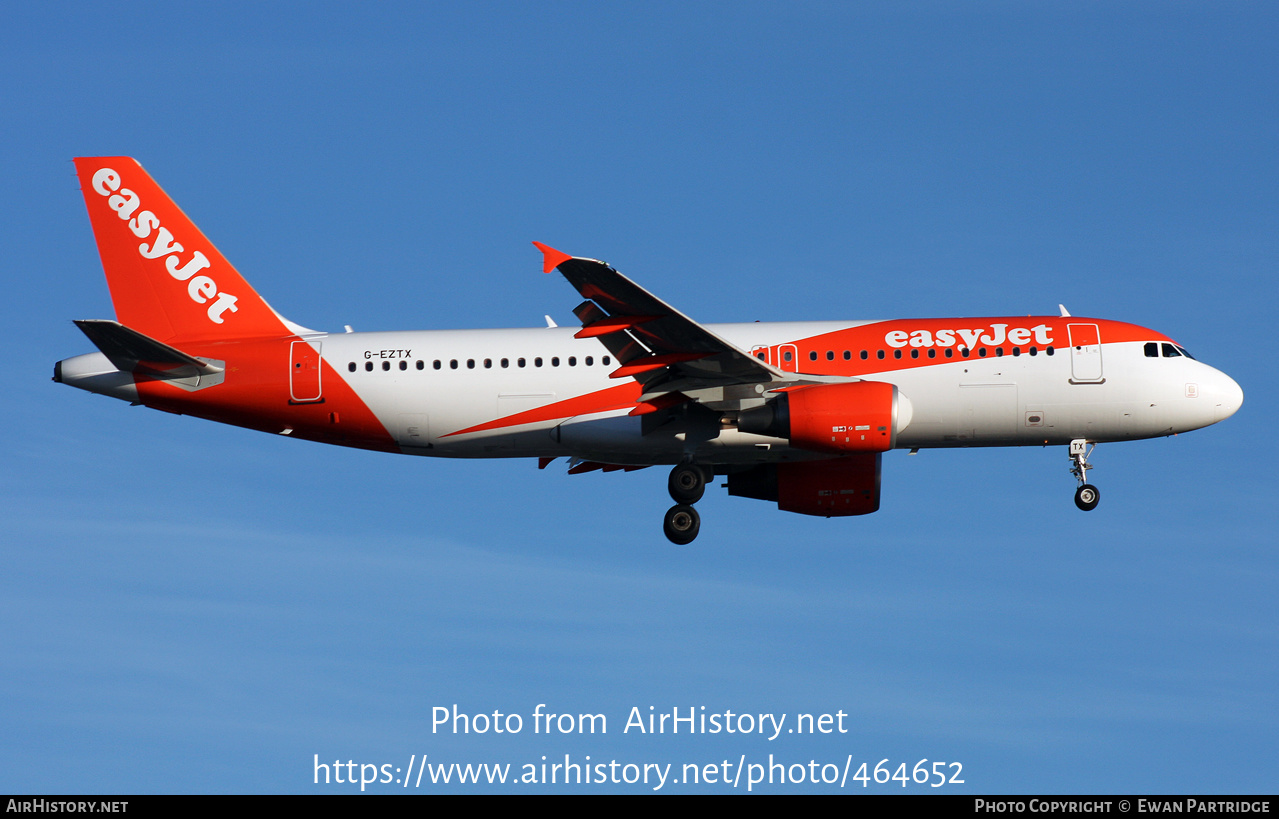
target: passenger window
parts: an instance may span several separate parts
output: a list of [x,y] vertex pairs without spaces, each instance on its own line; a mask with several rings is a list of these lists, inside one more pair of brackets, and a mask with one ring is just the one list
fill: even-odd
[[503,368],[509,368],[509,359],[503,358],[500,362],[500,366]]
[[996,357],[1001,357],[1004,355],[1004,351],[1002,347],[995,348],[995,353]]
[[944,354],[947,359],[952,358],[954,353],[952,348],[946,348]]
[[827,361],[833,361],[835,357],[834,351],[828,350],[826,354]]
[[860,351],[860,359],[863,360],[867,360],[868,358],[868,351],[864,350]]
[[928,351],[928,357],[931,359],[936,357],[936,350],[932,348],[931,347]]
[[373,363],[370,361],[365,363],[365,368],[368,373],[369,372],[373,371],[374,367]]
[[877,358],[881,360],[885,359],[885,351],[881,349],[877,351]]
[[540,357],[534,357],[534,366],[540,368],[543,364],[543,359]]
[[388,361],[383,361],[382,364],[382,368],[385,372],[390,370],[390,362]]
[[902,351],[899,349],[895,350],[894,351],[894,358],[899,359],[903,358],[902,357]]
[[587,356],[584,361],[585,366],[593,366],[593,356]]
[[568,366],[573,367],[571,366],[576,366],[576,357],[570,356],[567,361]]
[[916,348],[911,350],[911,356],[914,360],[919,358],[919,350]]
[[450,362],[450,368],[456,370],[458,367],[458,360],[452,359]]
[[1045,353],[1049,356],[1053,356],[1055,351],[1053,346],[1049,345],[1051,346],[1046,347]]
[[847,361],[851,360],[851,351],[845,350],[843,353],[843,360]]
[[517,365],[520,369],[526,367],[526,359],[520,357],[517,361]]
[[408,369],[408,364],[407,360],[401,360],[399,364],[399,370],[404,371]]
[[1014,357],[1020,356],[1021,352],[1020,348],[1019,347],[1016,347],[1012,348],[1012,353]]
[[486,358],[483,363],[484,368],[488,369],[492,367],[492,359]]
[[420,371],[424,369],[424,363],[422,360],[418,360],[417,362],[416,360],[416,369]]
[[357,366],[355,362],[350,362],[349,367],[350,368],[348,368],[350,372],[356,372],[357,368]]
[[982,347],[978,351],[979,357],[987,357],[987,348]]
[[436,370],[440,370],[442,367],[442,362],[439,360],[433,360],[433,368]]
[[603,366],[609,366],[611,362],[610,356],[604,356],[601,361]]
[[552,357],[551,362],[552,367],[558,367],[560,363],[559,357]]
[[809,355],[811,361],[816,361],[818,357],[817,352],[815,351],[811,351]]
[[1033,346],[1029,348],[1029,353],[1032,357],[1037,355],[1037,351],[1038,352],[1036,347]]

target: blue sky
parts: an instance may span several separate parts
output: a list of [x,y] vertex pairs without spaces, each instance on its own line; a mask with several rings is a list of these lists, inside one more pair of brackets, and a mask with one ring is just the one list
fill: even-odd
[[[1274,434],[1264,421],[1276,395],[1269,351],[1279,255],[1275,135],[1279,130],[1279,14],[1264,4],[646,4],[225,4],[206,6],[51,4],[0,11],[0,82],[9,186],[0,227],[8,388],[1,474],[0,792],[350,792],[313,784],[314,758],[405,766],[413,753],[438,763],[644,762],[880,762],[962,762],[966,792],[1275,792],[1279,674]],[[52,362],[90,349],[70,320],[113,315],[70,159],[74,155],[134,155],[280,313],[311,328],[359,330],[539,326],[545,313],[568,324],[577,296],[560,278],[543,276],[531,239],[609,262],[699,321],[871,318],[1071,312],[1135,322],[1169,334],[1243,385],[1246,403],[1227,423],[1176,438],[1099,447],[1094,460],[1101,507],[1079,514],[1064,449],[933,451],[885,456],[882,511],[862,519],[815,520],[710,490],[697,543],[676,549],[660,536],[666,470],[571,476],[524,461],[439,462],[324,447],[152,412],[50,383]],[[641,736],[622,730],[631,707],[744,713],[847,713],[848,733],[826,736]],[[513,735],[432,733],[432,708],[456,704],[463,712],[521,713],[526,729]],[[581,738],[531,733],[537,704],[557,713],[605,713],[609,733]],[[580,788],[644,792],[644,784]]]

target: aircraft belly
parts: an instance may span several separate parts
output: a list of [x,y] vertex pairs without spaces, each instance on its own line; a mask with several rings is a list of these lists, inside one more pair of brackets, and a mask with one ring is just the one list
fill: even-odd
[[953,430],[958,440],[968,440],[979,444],[998,443],[1016,443],[1018,435],[1018,388],[1016,383],[997,383],[961,384],[958,390],[959,400]]
[[641,419],[624,416],[607,418],[569,421],[557,427],[558,440],[566,454],[586,460],[622,464],[675,464],[690,454],[697,462],[714,465],[747,464],[829,457],[821,453],[807,452],[791,448],[786,440],[727,429],[699,434],[697,428],[671,424],[668,428],[643,433]]
[[1168,434],[1172,431],[1170,413],[1163,401],[1132,402],[1120,407],[1120,432],[1123,438],[1130,439],[1145,438]]
[[1119,393],[1120,379],[1107,383],[1071,384],[1067,360],[1045,371],[1031,370],[1027,362],[965,362],[965,366],[948,365],[929,374],[902,373],[902,377],[892,379],[912,402],[915,414],[907,428],[898,435],[898,448],[1064,444],[1075,438],[1109,440],[1156,435],[1160,423],[1152,413],[1137,413],[1133,395]]

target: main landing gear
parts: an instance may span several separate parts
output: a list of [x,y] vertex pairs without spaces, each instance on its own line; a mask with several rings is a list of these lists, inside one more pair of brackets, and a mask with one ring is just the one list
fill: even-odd
[[1075,494],[1074,500],[1077,507],[1083,511],[1090,511],[1098,505],[1100,496],[1099,489],[1087,483],[1087,470],[1094,467],[1087,462],[1087,458],[1095,448],[1095,444],[1090,448],[1086,439],[1075,439],[1069,443],[1069,456],[1072,463],[1071,472],[1076,477],[1080,484]]
[[673,467],[668,480],[668,490],[676,504],[666,512],[663,523],[664,534],[673,544],[684,545],[692,542],[700,531],[700,516],[692,505],[702,498],[709,477],[704,469],[690,462],[683,462]]

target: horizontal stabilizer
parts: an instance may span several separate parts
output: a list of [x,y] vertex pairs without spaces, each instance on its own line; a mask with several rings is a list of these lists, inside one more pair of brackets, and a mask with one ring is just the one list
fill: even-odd
[[193,357],[113,320],[78,320],[74,322],[118,370],[165,380],[173,380],[212,375],[222,372],[224,368]]

